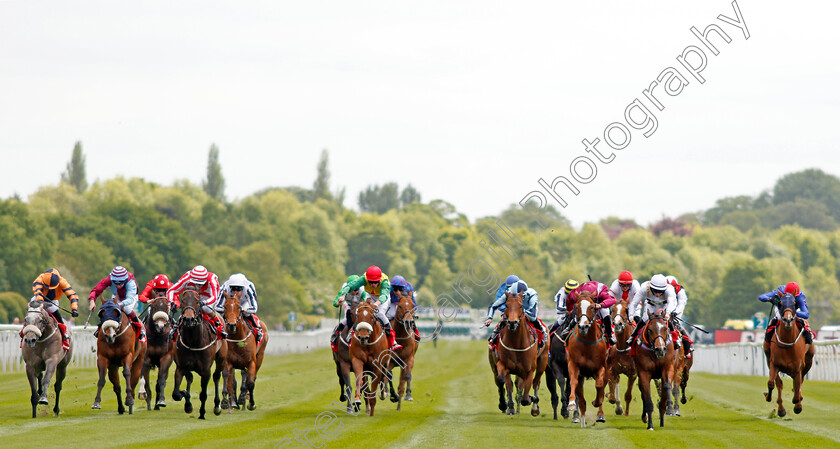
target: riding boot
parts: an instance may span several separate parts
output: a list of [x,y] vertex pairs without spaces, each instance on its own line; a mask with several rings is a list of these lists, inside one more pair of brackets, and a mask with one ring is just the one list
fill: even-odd
[[415,341],[420,342],[421,340],[421,336],[415,322],[412,322],[412,325],[414,336]]
[[223,339],[227,339],[228,337],[224,324],[221,319],[218,315],[213,315],[213,323],[216,328],[219,338]]
[[345,326],[344,324],[340,323],[339,323],[330,339],[330,343],[332,348],[333,348],[333,352],[337,352],[337,342],[341,332],[342,332]]
[[675,350],[680,348],[681,347],[681,343],[680,341],[681,339],[679,334],[678,331],[671,331],[671,335]]
[[807,326],[807,322],[801,319],[796,319],[799,324],[803,329],[803,337],[805,340],[806,344],[812,344],[813,342],[813,335],[810,330],[808,324]]
[[574,326],[574,322],[575,322],[574,318],[570,318],[567,316],[566,320],[563,324],[561,328],[560,337],[561,340],[565,341],[568,337],[572,330]]
[[[765,343],[770,344],[774,333],[774,332],[776,325],[777,327],[778,322],[777,318],[773,317],[769,322],[765,333]],[[769,350],[768,353],[769,355]]]
[[136,312],[132,311],[128,316],[130,317],[131,323],[134,327],[137,335],[137,340],[144,343],[147,342],[146,337],[145,328],[142,322],[140,322],[138,316],[137,318]]
[[491,335],[488,340],[491,346],[492,347],[496,345],[496,342],[499,335],[500,331],[504,326],[505,321],[500,321],[494,329]]
[[608,322],[604,322],[604,326],[605,336],[607,337],[608,345],[614,345],[617,343],[615,338],[614,333],[613,327],[611,322],[607,321]]
[[639,322],[633,331],[632,335],[627,339],[626,343],[628,346],[632,346],[642,328],[644,327],[644,322]]
[[179,317],[177,321],[172,325],[169,333],[169,337],[171,341],[175,341],[177,337],[178,330],[180,326],[182,317]]
[[689,359],[692,358],[691,341],[687,337],[683,336],[682,338],[684,350],[685,358]]
[[402,345],[398,344],[396,341],[395,334],[394,330],[390,328],[390,323],[384,327],[384,333],[385,331],[387,336],[391,351],[396,351],[402,349]]
[[263,336],[262,328],[259,321],[258,317],[253,313],[250,314],[246,316],[246,317],[252,325],[254,331],[255,337],[255,342],[257,346],[260,346]]
[[63,318],[57,310],[54,314],[50,313],[55,319],[62,338],[62,348],[66,351],[70,351],[70,346],[69,342],[70,338],[67,332],[67,328]]

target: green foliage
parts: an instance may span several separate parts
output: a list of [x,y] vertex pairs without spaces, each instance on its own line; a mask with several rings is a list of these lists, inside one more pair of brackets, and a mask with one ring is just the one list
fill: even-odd
[[4,292],[0,294],[0,323],[11,323],[15,318],[19,318],[21,322],[23,322],[27,308],[27,299],[15,292]]
[[786,175],[777,182],[774,188],[773,203],[779,205],[805,199],[824,205],[829,214],[836,220],[840,220],[840,180],[835,176],[827,174],[818,169],[810,169]]
[[313,185],[312,194],[312,201],[316,200],[320,198],[328,199],[332,199],[332,195],[330,192],[330,172],[328,167],[329,159],[329,151],[323,148],[317,167],[317,175]]
[[80,141],[77,141],[74,146],[72,156],[66,167],[66,171],[61,174],[61,182],[68,184],[74,187],[78,193],[83,193],[88,186],[86,178],[86,159],[82,151],[82,145]]
[[211,145],[208,155],[207,171],[205,180],[202,185],[205,192],[212,198],[218,201],[224,201],[224,197],[225,181],[223,176],[219,159],[219,150],[215,143]]

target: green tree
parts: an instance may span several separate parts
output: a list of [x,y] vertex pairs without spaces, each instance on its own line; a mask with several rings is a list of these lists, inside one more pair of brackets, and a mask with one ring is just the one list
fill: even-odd
[[75,187],[78,193],[82,193],[87,189],[86,170],[86,158],[82,150],[82,145],[81,141],[77,141],[74,146],[72,156],[66,167],[66,171],[61,174],[61,181]]
[[374,213],[383,214],[390,210],[399,208],[399,204],[398,187],[396,183],[388,183],[382,186],[369,186],[362,192],[360,192],[358,204],[361,211]]
[[219,159],[219,149],[215,143],[211,145],[208,156],[207,172],[206,177],[202,185],[205,192],[212,198],[220,202],[224,202],[225,181],[223,176]]
[[800,200],[811,200],[824,205],[829,214],[836,220],[840,221],[840,180],[835,176],[826,173],[818,169],[810,169],[789,174],[779,179],[774,187],[773,203],[777,205]]
[[739,256],[731,261],[718,285],[712,304],[705,312],[705,323],[717,327],[722,326],[726,319],[748,319],[756,312],[766,309],[764,304],[757,300],[757,296],[779,285],[773,279],[773,274],[751,256]]
[[312,201],[322,198],[330,200],[333,196],[330,192],[330,179],[331,175],[328,167],[329,157],[328,149],[323,149],[317,166],[317,176],[314,182],[312,192]]
[[405,207],[410,204],[417,202],[417,203],[421,202],[421,196],[419,192],[415,188],[409,184],[409,185],[402,189],[399,197],[400,207]]

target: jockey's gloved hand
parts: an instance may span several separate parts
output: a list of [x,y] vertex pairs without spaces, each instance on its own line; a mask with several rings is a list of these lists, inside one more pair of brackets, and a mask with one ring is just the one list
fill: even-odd
[[72,309],[71,312],[72,317],[74,317],[74,318],[79,316],[79,313],[77,309]]

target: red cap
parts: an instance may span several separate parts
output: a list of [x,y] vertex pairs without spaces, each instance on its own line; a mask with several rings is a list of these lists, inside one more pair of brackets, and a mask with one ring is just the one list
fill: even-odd
[[153,280],[153,289],[166,289],[170,288],[171,284],[167,276],[163,274],[158,274]]
[[795,282],[791,282],[785,285],[785,293],[789,293],[795,295],[793,296],[798,296],[800,292],[799,289],[799,285]]
[[620,284],[628,284],[632,283],[633,279],[632,273],[628,271],[622,271],[620,274],[618,279]]
[[365,275],[365,279],[370,282],[376,282],[381,280],[382,274],[382,270],[377,266],[372,266],[367,269]]

